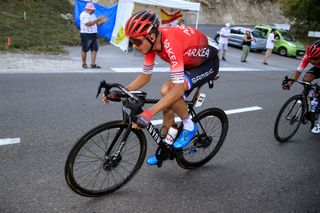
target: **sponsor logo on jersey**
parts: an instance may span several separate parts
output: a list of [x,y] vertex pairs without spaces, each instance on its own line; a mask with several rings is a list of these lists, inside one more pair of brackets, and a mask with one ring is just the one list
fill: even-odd
[[194,30],[192,28],[184,26],[180,26],[180,29],[182,29],[184,33],[188,35],[188,36],[192,36],[194,34]]
[[209,57],[210,53],[210,49],[205,47],[206,48],[191,48],[187,50],[184,54],[184,56],[195,57]]
[[191,79],[192,83],[194,84],[200,80],[201,80],[209,76],[209,75],[214,73],[213,69],[212,68],[208,71],[206,71],[206,72]]
[[178,64],[177,59],[174,52],[173,51],[171,47],[171,45],[169,41],[168,40],[167,38],[164,42],[164,46],[170,60],[172,68],[173,68]]

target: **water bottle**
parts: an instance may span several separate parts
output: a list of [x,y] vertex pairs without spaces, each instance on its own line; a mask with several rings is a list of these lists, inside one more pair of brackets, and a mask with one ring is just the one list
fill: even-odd
[[164,141],[169,145],[172,145],[178,132],[178,129],[176,127],[172,126],[172,128],[171,126],[166,136]]
[[314,98],[311,102],[311,112],[316,112],[317,108],[319,103],[317,98]]

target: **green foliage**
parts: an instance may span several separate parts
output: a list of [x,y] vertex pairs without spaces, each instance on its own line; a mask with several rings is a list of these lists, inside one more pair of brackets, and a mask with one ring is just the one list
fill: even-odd
[[[66,0],[0,0],[0,15],[1,19],[0,26],[0,51],[18,51],[45,52],[58,53],[63,52],[63,46],[79,45],[80,41],[79,32],[72,20],[65,20],[59,15],[68,13],[73,14],[73,6]],[[11,45],[9,49],[7,49],[7,45],[8,35],[11,39]],[[24,12],[26,12],[26,21],[24,18]]]
[[320,4],[319,0],[280,0],[280,6],[285,16],[289,18],[294,24],[295,30],[296,28],[298,32],[306,34],[309,31],[320,31]]

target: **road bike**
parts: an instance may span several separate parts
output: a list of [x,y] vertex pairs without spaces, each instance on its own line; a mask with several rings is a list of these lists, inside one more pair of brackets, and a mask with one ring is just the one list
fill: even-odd
[[310,121],[312,128],[319,112],[319,106],[316,111],[312,112],[311,109],[311,103],[312,99],[308,95],[310,90],[314,90],[315,94],[320,90],[320,86],[317,84],[312,84],[308,82],[297,80],[290,79],[286,76],[283,82],[284,86],[289,81],[293,81],[298,83],[304,87],[304,88],[301,94],[295,95],[288,99],[282,107],[277,116],[274,129],[274,135],[277,141],[281,143],[286,142],[291,138],[292,138],[299,128],[301,124],[306,124]]
[[[119,84],[108,84],[102,80],[98,89],[97,98],[104,88],[104,95],[116,94],[117,100],[113,99],[113,101],[121,101],[123,118],[122,120],[111,121],[100,125],[87,132],[76,143],[71,150],[67,158],[65,166],[65,174],[66,182],[73,191],[83,196],[94,197],[106,195],[117,190],[130,180],[137,172],[141,167],[145,159],[147,148],[147,142],[146,137],[142,129],[136,129],[131,127],[137,114],[141,113],[144,104],[156,104],[160,99],[146,99],[147,93],[140,91],[129,92],[125,87]],[[208,108],[196,114],[194,107],[202,104],[204,100],[204,94],[200,92],[200,86],[195,91],[192,101],[186,100],[189,112],[193,116],[193,121],[197,123],[199,130],[186,148],[179,150],[172,149],[172,145],[166,144],[159,130],[151,122],[146,129],[156,143],[158,147],[156,151],[156,156],[158,160],[157,166],[161,167],[162,163],[167,160],[176,160],[179,166],[185,169],[193,169],[202,166],[215,156],[221,147],[226,137],[228,130],[228,118],[223,110],[216,108]],[[178,130],[177,138],[182,131],[183,125],[181,121]],[[215,78],[209,81],[209,88],[213,88]]]

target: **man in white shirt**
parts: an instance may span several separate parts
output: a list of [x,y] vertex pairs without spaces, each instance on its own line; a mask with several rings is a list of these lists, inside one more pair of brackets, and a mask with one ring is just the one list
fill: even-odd
[[98,49],[98,37],[97,32],[98,32],[97,28],[102,24],[108,20],[108,19],[102,16],[96,17],[94,13],[95,9],[95,7],[93,3],[89,2],[88,4],[87,2],[85,9],[80,15],[80,33],[82,49],[81,55],[82,61],[82,66],[85,70],[89,68],[87,64],[86,63],[86,56],[88,51],[91,50],[91,64],[90,68],[102,68],[96,64],[96,57]]
[[230,24],[228,23],[226,23],[225,27],[221,28],[220,33],[219,41],[219,45],[218,48],[220,52],[222,49],[222,60],[226,61],[225,57],[228,45],[228,40],[230,36]]
[[266,48],[265,56],[264,59],[263,64],[268,65],[267,61],[270,56],[271,56],[273,48],[274,48],[274,42],[278,41],[276,40],[275,39],[275,31],[277,30],[273,28],[267,39]]

